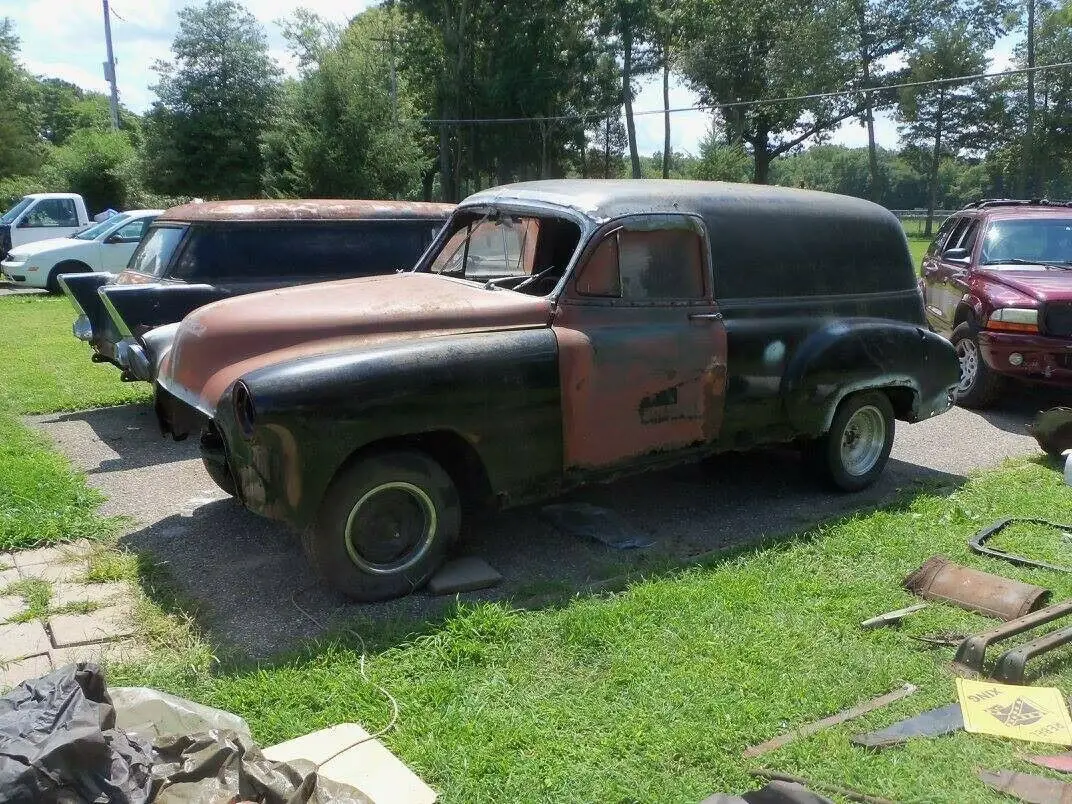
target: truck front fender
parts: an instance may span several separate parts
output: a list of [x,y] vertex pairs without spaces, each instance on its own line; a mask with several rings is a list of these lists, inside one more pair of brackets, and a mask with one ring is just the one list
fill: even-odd
[[948,341],[918,325],[882,320],[843,320],[831,322],[811,335],[796,351],[783,376],[781,394],[789,420],[797,432],[813,437],[828,431],[838,405],[848,395],[864,390],[881,389],[890,393],[897,418],[915,422],[939,413],[951,407],[951,391],[959,379],[959,366],[952,347]]
[[409,444],[417,449],[430,438],[460,439],[478,457],[491,494],[504,503],[530,498],[562,479],[562,420],[556,337],[549,328],[538,328],[408,339],[373,347],[298,359],[249,372],[229,387],[216,407],[214,425],[225,443],[228,460],[245,505],[258,512],[303,527],[311,521],[331,480],[353,455],[381,444]]

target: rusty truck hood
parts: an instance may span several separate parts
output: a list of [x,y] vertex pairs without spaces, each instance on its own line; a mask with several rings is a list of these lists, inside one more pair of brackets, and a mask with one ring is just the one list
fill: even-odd
[[510,291],[487,289],[476,283],[424,273],[408,273],[320,283],[257,293],[212,303],[189,314],[180,324],[170,353],[161,364],[158,379],[164,388],[210,416],[220,396],[234,380],[251,371],[291,359],[379,344],[391,340],[488,330],[548,325],[551,317],[551,301]]

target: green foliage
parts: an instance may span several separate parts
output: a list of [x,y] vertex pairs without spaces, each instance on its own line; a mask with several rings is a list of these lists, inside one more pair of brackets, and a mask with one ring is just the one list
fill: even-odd
[[312,18],[304,17],[303,40],[295,43],[303,53],[305,76],[298,82],[288,82],[277,106],[275,126],[262,137],[262,153],[265,164],[265,189],[269,195],[377,198],[415,197],[419,192],[422,171],[427,161],[423,138],[426,131],[417,121],[420,116],[406,76],[399,76],[392,97],[390,53],[375,40],[400,33],[401,15],[398,11],[376,8],[357,16],[333,47],[309,41]]
[[58,183],[83,196],[89,209],[94,212],[109,208],[120,210],[132,207],[138,195],[139,169],[136,150],[124,132],[79,128],[66,138],[65,144],[52,150],[44,172],[58,177]]
[[187,7],[179,11],[179,31],[173,43],[174,62],[157,61],[155,68],[161,78],[154,88],[159,98],[147,115],[146,123],[145,175],[151,188],[159,192],[229,198],[260,196],[263,164],[259,142],[261,133],[269,127],[279,72],[268,53],[265,33],[252,14],[234,0],[210,0],[202,7]]
[[44,160],[45,150],[37,136],[40,117],[38,106],[38,90],[34,81],[17,61],[18,39],[9,18],[0,18],[0,115],[0,178],[33,174]]
[[700,157],[695,169],[694,178],[715,181],[748,181],[751,159],[739,143],[728,145],[721,143],[714,131],[709,131],[700,146]]

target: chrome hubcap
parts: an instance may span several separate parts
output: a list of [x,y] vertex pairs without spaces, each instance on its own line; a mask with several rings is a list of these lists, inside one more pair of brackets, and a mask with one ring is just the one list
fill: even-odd
[[841,462],[847,473],[856,476],[863,475],[873,469],[883,451],[886,435],[886,423],[881,411],[874,406],[869,405],[860,408],[853,414],[847,423],[841,438]]
[[404,571],[419,561],[427,551],[433,540],[437,524],[436,508],[426,492],[417,486],[404,482],[392,482],[380,485],[370,490],[355,504],[348,517],[344,534],[346,549],[352,561],[364,571],[373,574],[391,574]]
[[961,395],[968,392],[975,380],[978,371],[979,357],[978,348],[973,340],[969,338],[964,338],[957,343],[955,348],[960,366],[960,380],[957,387],[957,394]]

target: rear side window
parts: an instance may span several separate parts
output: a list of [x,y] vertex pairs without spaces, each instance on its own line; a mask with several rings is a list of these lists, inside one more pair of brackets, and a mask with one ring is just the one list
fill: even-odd
[[915,278],[903,231],[896,220],[882,217],[860,217],[822,212],[806,213],[742,208],[721,211],[708,220],[715,273],[715,294],[718,299],[751,298],[782,298],[900,291],[915,287]]
[[136,272],[157,277],[165,276],[175,250],[187,231],[186,226],[153,226],[148,229],[148,234],[143,238],[129,261],[127,269]]
[[72,199],[42,199],[33,207],[25,220],[27,226],[34,227],[48,227],[65,228],[78,227],[79,223],[76,208]]
[[955,217],[949,217],[940,226],[935,235],[934,239],[928,249],[928,253],[939,253],[945,249],[945,245],[952,231],[963,219]]
[[705,298],[702,240],[695,231],[688,229],[659,229],[634,231],[620,229],[605,237],[590,257],[578,278],[577,289],[581,296],[621,298],[628,301],[695,300]]
[[440,228],[438,221],[408,221],[296,222],[242,223],[230,225],[203,225],[195,227],[170,276],[188,281],[212,281],[223,278],[240,279],[275,279],[287,277],[339,278],[383,274],[412,267]]

